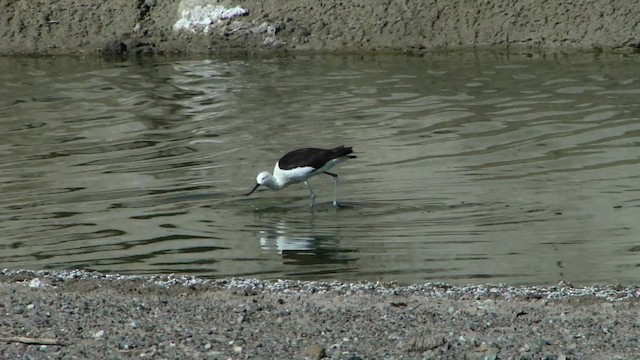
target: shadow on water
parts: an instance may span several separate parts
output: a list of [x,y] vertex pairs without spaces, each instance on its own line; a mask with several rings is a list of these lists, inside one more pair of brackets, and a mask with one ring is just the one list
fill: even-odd
[[[121,273],[191,273],[209,277],[254,276],[265,278],[422,281],[465,283],[551,284],[563,279],[576,283],[633,283],[637,280],[640,203],[640,120],[638,58],[576,56],[548,59],[523,56],[486,54],[432,55],[421,57],[395,56],[309,56],[197,59],[158,59],[140,62],[107,62],[97,59],[0,59],[0,240],[0,267],[46,269],[82,268]],[[244,198],[259,171],[272,169],[276,159],[294,147],[353,145],[358,158],[333,168],[340,176],[339,208],[332,207],[332,179],[310,179],[318,201],[312,210],[306,187],[294,185],[278,192],[260,191]]]

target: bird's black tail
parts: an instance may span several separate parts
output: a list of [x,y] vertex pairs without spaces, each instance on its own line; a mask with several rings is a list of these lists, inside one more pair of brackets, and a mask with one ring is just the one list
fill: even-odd
[[352,154],[353,152],[353,148],[351,147],[340,146],[338,147],[337,147],[332,150],[335,154],[335,158],[347,156],[349,158],[357,158],[357,156]]

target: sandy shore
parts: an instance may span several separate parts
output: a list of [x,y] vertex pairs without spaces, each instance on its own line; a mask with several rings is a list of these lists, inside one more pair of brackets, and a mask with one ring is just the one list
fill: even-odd
[[[102,1],[70,0],[40,1],[0,1],[0,54],[180,53],[213,53],[233,50],[250,52],[279,50],[344,51],[386,51],[427,52],[432,50],[485,48],[556,52],[593,51],[635,51],[640,40],[635,35],[638,31],[638,8],[635,2],[613,2],[602,0],[589,0],[573,2],[541,0],[522,2],[508,0],[484,1],[411,1],[332,0],[319,2],[315,0],[240,0],[236,1],[174,0],[120,0]],[[175,30],[177,22],[187,14],[194,22],[196,9],[211,3],[225,9],[244,9],[240,13],[207,25],[207,31]]]
[[639,351],[640,321],[636,315],[640,289],[623,287],[598,287],[574,288],[567,283],[553,287],[451,286],[440,284],[404,286],[376,283],[333,283],[282,281],[269,282],[243,279],[209,280],[175,276],[130,277],[83,272],[4,271],[0,275],[0,359],[88,358],[225,359],[419,359],[427,358],[474,359],[627,359],[636,357]]

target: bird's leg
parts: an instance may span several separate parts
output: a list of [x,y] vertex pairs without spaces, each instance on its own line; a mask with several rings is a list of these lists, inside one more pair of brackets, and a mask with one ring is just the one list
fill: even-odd
[[333,201],[333,205],[334,207],[338,207],[337,201],[338,183],[338,175],[334,173],[326,172],[324,172],[324,173],[333,177],[334,179],[334,184]]
[[315,202],[316,195],[309,184],[308,181],[304,181],[305,186],[306,185],[310,192],[311,199],[311,203],[310,207],[314,208],[313,207]]

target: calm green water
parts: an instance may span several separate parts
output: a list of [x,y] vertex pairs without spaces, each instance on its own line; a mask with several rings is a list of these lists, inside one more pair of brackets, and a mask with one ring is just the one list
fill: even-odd
[[[188,273],[211,277],[241,276],[272,278],[362,280],[395,280],[405,283],[436,281],[465,283],[552,284],[562,279],[578,284],[607,283],[636,284],[640,276],[640,80],[639,58],[579,56],[546,59],[512,56],[467,54],[446,56],[299,56],[283,58],[151,59],[124,62],[67,58],[0,58],[0,268],[62,269],[79,268],[122,273]],[[306,146],[330,147],[343,144],[353,146],[359,157],[332,169],[341,175],[339,210],[331,208],[332,178],[323,175],[311,179],[319,204],[311,211],[306,188],[299,183],[279,192],[260,191],[249,197],[241,196],[253,186],[257,172],[272,169],[277,159],[290,149]]]

